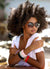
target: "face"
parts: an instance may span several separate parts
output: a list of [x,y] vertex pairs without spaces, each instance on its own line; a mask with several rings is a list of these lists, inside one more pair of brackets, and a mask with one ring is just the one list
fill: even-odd
[[23,31],[28,34],[32,35],[32,34],[36,33],[40,25],[37,21],[38,20],[34,17],[31,17],[23,27]]

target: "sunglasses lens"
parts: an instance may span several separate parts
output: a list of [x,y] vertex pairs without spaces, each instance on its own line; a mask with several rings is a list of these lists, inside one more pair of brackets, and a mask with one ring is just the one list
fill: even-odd
[[33,23],[30,22],[28,25],[28,27],[33,27]]
[[31,28],[34,26],[37,28],[39,28],[40,24],[38,23],[33,24],[33,23],[30,22],[28,25],[28,27],[32,27]]
[[35,27],[39,28],[40,24],[38,22],[37,24],[36,22]]

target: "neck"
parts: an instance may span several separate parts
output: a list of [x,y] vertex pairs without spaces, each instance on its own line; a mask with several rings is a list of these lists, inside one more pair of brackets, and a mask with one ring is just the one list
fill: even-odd
[[24,32],[23,40],[26,41],[31,37],[31,35]]

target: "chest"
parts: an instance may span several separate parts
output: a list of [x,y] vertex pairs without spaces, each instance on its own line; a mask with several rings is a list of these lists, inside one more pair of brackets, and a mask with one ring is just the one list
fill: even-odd
[[[27,41],[26,44],[23,40],[23,43],[21,40],[19,47],[20,50],[25,49],[25,48],[27,44]],[[29,53],[28,54],[30,57],[35,59],[36,61],[36,55],[34,51],[32,51]]]
[[26,41],[24,42],[25,41],[21,39],[19,42],[19,48],[20,50],[25,49],[27,42]]

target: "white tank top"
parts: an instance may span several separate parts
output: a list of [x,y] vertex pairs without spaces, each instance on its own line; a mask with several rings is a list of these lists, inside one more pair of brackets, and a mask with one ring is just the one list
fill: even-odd
[[[16,48],[20,49],[19,48],[19,44],[20,38],[23,34],[19,35],[21,36],[15,36],[13,37],[11,47],[14,47],[15,44]],[[43,47],[39,48],[30,52],[28,55],[32,58],[36,60],[36,53],[43,51],[44,51]],[[41,38],[40,38],[38,33],[36,33],[32,35],[28,40],[25,48],[27,48],[29,45],[30,47],[30,45],[34,39],[34,38],[39,37],[37,40],[41,40]],[[31,66],[31,65],[27,63],[22,60],[19,62],[18,61],[18,65],[25,66]]]

